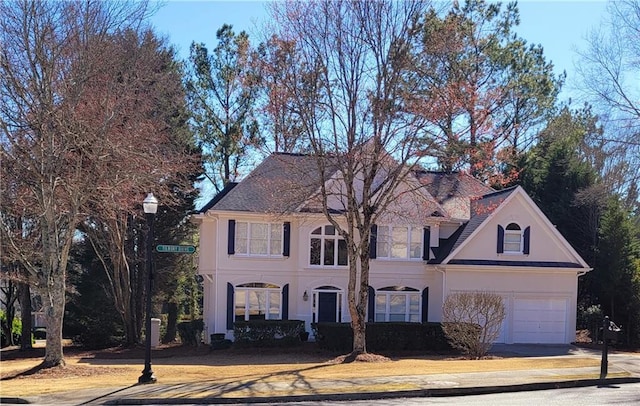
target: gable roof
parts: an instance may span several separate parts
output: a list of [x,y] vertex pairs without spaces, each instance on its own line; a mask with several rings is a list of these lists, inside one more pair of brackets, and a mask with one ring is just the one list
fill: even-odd
[[[244,179],[229,190],[224,190],[214,197],[208,204],[203,207],[202,212],[211,209],[229,211],[243,211],[261,213],[281,213],[294,210],[319,188],[320,175],[315,158],[309,155],[285,153],[272,153]],[[327,168],[328,175],[334,173],[336,168]]]
[[[472,202],[471,209],[472,215],[469,221],[464,224],[448,239],[444,243],[438,251],[435,258],[428,263],[440,264],[444,263],[453,264],[488,265],[508,265],[575,268],[590,268],[587,264],[559,232],[520,186],[515,186],[510,188],[488,194]],[[563,262],[559,263],[551,263],[535,261],[493,261],[471,260],[454,260],[453,256],[482,228],[486,225],[488,219],[508,204],[517,194],[523,196],[527,202],[556,235],[564,243],[564,247],[577,259],[578,263]]]
[[460,219],[468,219],[471,217],[470,208],[470,202],[487,194],[494,192],[494,190],[468,174],[460,172],[448,172],[417,170],[416,176],[426,189],[444,209],[449,217]]
[[[273,153],[267,157],[246,177],[240,183],[230,183],[200,210],[201,213],[211,210],[252,212],[257,213],[281,213],[297,211],[315,212],[314,200],[308,200],[316,195],[321,186],[320,182],[321,178],[317,162],[314,155],[289,153]],[[494,190],[467,174],[430,171],[418,169],[413,172],[428,200],[434,199],[434,212],[425,214],[432,217],[446,217],[458,219],[469,219],[471,202]],[[338,166],[329,164],[324,178],[329,179],[336,173]]]

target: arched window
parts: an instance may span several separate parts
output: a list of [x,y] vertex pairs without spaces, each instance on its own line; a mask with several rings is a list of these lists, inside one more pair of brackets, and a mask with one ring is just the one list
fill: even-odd
[[389,286],[377,290],[375,296],[375,322],[382,322],[399,321],[408,322],[421,322],[421,295],[418,289],[408,287],[394,286]]
[[309,264],[320,266],[346,266],[348,263],[347,249],[346,242],[338,234],[333,225],[326,225],[317,228],[311,232],[310,241],[310,251]]
[[282,290],[279,286],[267,283],[261,283],[257,282],[237,285],[234,292],[235,302],[235,308],[234,312],[236,321],[255,320],[268,320],[281,319],[282,309],[281,301],[282,295]]
[[522,253],[522,241],[523,235],[521,227],[515,223],[511,223],[506,226],[505,230],[504,243],[504,253]]

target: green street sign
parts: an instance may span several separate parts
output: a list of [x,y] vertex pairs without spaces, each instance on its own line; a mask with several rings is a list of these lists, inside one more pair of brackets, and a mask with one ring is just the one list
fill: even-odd
[[157,251],[163,253],[186,253],[191,254],[195,252],[195,247],[190,245],[157,245],[156,248]]

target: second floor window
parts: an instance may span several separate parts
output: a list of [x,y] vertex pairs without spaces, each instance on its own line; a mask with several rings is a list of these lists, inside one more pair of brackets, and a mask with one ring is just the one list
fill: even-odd
[[518,224],[514,223],[509,223],[506,227],[504,235],[504,253],[522,253],[522,232],[521,228]]
[[400,259],[421,259],[423,254],[422,245],[422,239],[423,229],[416,227],[409,227],[377,226],[377,258]]
[[333,225],[326,225],[317,228],[311,232],[310,245],[310,265],[329,266],[346,266],[348,263],[347,249],[346,242],[338,234]]
[[283,248],[283,225],[278,223],[260,223],[236,222],[235,239],[235,253],[242,255],[271,256],[282,256]]

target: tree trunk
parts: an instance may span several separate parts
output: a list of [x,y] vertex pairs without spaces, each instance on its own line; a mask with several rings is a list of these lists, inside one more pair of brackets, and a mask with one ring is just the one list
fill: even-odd
[[65,362],[63,352],[62,329],[65,305],[65,283],[64,272],[56,272],[56,277],[50,278],[50,286],[48,286],[44,298],[44,305],[46,325],[46,351],[44,360],[42,366],[47,367],[64,366]]
[[163,339],[163,343],[170,343],[176,340],[176,333],[178,313],[178,303],[169,302],[168,305],[168,312],[166,332]]
[[21,322],[22,326],[20,348],[21,351],[32,349],[32,312],[30,286],[26,283],[19,283],[18,286],[19,301],[21,309]]

